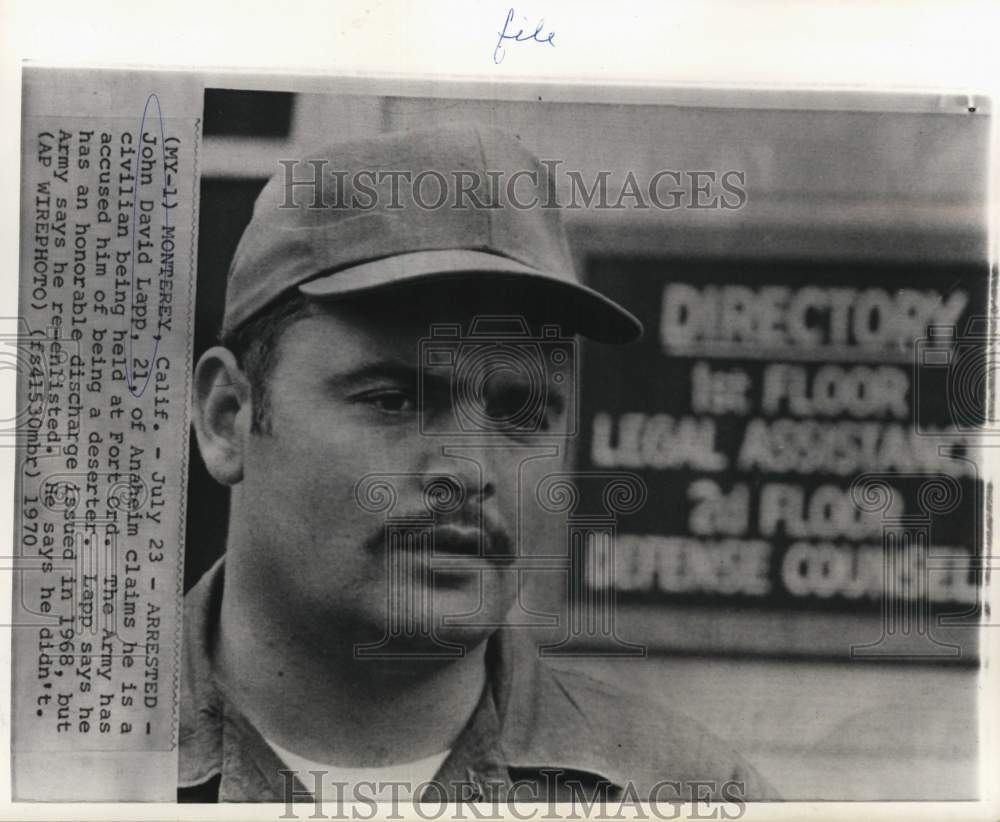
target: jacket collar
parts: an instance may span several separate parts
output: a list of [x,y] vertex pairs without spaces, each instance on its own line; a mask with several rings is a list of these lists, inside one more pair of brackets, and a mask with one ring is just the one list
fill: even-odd
[[[509,767],[531,769],[551,768],[588,773],[622,788],[626,779],[587,716],[553,670],[539,660],[538,648],[528,631],[502,627],[491,639],[487,654],[491,670],[488,690],[438,776],[463,774],[474,759],[481,773],[493,776]],[[193,788],[221,774],[221,791],[236,799],[232,791],[249,801],[246,770],[252,770],[262,797],[275,801],[281,796],[278,770],[284,767],[259,735],[224,699],[216,686],[212,666],[212,646],[223,591],[224,559],[220,559],[185,597],[183,670],[180,701],[179,786]]]

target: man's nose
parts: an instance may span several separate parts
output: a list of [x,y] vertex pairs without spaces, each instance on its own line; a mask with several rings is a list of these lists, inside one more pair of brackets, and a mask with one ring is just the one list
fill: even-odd
[[471,503],[485,504],[497,495],[497,478],[489,448],[485,449],[469,443],[446,444],[439,441],[430,445],[422,476],[425,493],[460,493],[466,504]]

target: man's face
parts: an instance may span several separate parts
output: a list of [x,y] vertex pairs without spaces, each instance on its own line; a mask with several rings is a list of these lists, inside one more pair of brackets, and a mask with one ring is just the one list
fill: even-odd
[[[404,632],[433,625],[435,637],[473,646],[503,621],[517,594],[516,554],[531,551],[538,539],[558,539],[558,530],[545,537],[532,524],[532,511],[517,512],[534,504],[532,485],[546,473],[560,469],[566,453],[567,395],[576,385],[545,377],[544,441],[519,431],[455,436],[454,366],[420,367],[420,340],[429,336],[431,323],[460,322],[465,331],[478,306],[453,296],[408,300],[404,289],[382,297],[330,305],[323,313],[297,320],[282,333],[269,383],[270,432],[248,436],[243,455],[243,479],[234,489],[231,529],[245,538],[230,541],[227,575],[238,574],[311,645],[331,636],[357,644],[381,641],[391,621]],[[460,393],[480,398],[488,417],[507,417],[523,405],[532,390],[527,371],[507,367],[495,371]],[[433,556],[407,535],[430,531],[435,535]],[[434,511],[435,489],[462,502]],[[477,628],[443,626],[442,618],[462,615]],[[379,494],[388,485],[396,501]],[[417,635],[406,642],[425,644]]]

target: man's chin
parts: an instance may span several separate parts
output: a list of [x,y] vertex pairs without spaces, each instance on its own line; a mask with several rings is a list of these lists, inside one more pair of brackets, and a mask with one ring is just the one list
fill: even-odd
[[[360,662],[370,661],[374,663],[381,661],[393,667],[405,667],[423,662],[430,664],[445,663],[465,657],[484,644],[496,630],[498,626],[474,625],[439,625],[434,631],[409,634],[391,634],[386,632],[369,641],[361,637],[354,647],[354,658]],[[376,636],[379,632],[373,632],[372,637]]]
[[421,657],[444,659],[461,656],[482,644],[503,624],[514,599],[514,593],[491,591],[487,585],[477,586],[434,585],[433,589],[413,590],[411,596],[398,596],[383,613],[369,613],[364,631],[355,631],[355,656]]

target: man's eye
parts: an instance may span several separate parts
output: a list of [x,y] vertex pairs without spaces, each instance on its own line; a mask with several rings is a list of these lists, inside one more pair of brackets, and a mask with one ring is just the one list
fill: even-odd
[[528,386],[515,384],[502,386],[495,390],[485,392],[484,412],[487,416],[496,420],[518,418],[527,414],[531,415],[538,410],[539,403],[533,402],[533,398]]
[[403,391],[382,391],[377,393],[370,394],[364,397],[364,401],[381,411],[394,414],[411,413],[416,410],[416,399],[411,393]]

